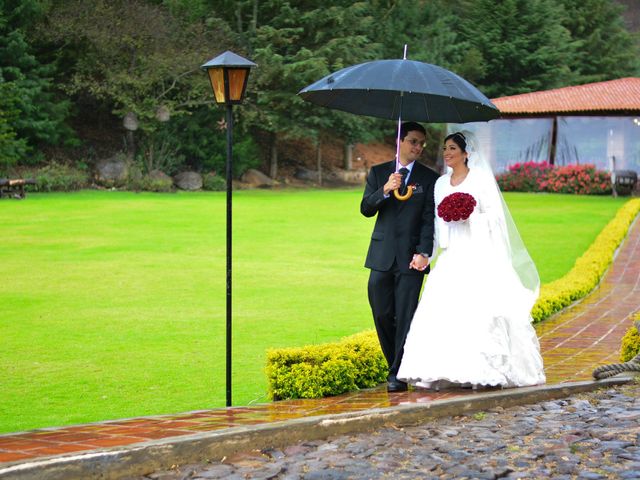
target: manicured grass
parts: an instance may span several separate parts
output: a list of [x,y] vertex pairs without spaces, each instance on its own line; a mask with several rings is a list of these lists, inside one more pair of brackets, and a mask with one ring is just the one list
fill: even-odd
[[[169,413],[223,406],[225,399],[225,193],[163,194],[89,191],[70,194],[30,195],[25,201],[0,201],[0,219],[4,233],[0,248],[3,276],[0,289],[0,400],[0,432],[152,414]],[[360,189],[299,191],[242,191],[234,193],[234,275],[233,279],[234,327],[234,405],[266,401],[265,352],[267,348],[323,343],[372,327],[366,293],[368,271],[362,267],[373,222],[359,215]],[[565,274],[625,201],[610,198],[551,195],[511,194],[506,198],[545,283]]]

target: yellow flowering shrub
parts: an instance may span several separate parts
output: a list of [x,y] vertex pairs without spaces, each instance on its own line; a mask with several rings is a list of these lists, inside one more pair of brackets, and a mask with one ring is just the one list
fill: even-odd
[[584,254],[576,260],[574,266],[566,275],[559,279],[542,286],[539,297],[532,310],[532,316],[535,322],[539,322],[583,297],[596,287],[604,273],[612,262],[614,253],[626,235],[629,227],[640,210],[640,199],[633,199],[625,203]]
[[630,360],[640,353],[640,335],[637,326],[640,321],[640,312],[637,312],[633,318],[635,324],[628,329],[622,340],[621,347],[621,353],[620,358],[621,362],[626,362]]
[[293,398],[316,398],[334,395],[363,388],[370,388],[384,381],[387,374],[387,364],[379,345],[375,331],[369,330],[341,339],[339,342],[295,348],[275,349],[267,351],[267,365],[266,370],[269,386],[269,396],[275,400]]

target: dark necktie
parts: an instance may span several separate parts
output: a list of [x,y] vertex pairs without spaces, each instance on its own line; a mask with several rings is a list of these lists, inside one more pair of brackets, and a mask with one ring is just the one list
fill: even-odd
[[406,192],[406,183],[407,175],[409,174],[409,170],[405,167],[399,168],[399,172],[402,176],[402,185],[398,192],[403,196]]

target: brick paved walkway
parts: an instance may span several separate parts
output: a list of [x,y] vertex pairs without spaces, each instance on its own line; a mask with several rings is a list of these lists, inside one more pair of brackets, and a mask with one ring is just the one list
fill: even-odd
[[[238,407],[190,412],[179,414],[137,418],[0,435],[0,469],[11,464],[62,454],[86,452],[107,447],[125,446],[156,439],[185,436],[201,432],[217,431],[233,427],[268,423],[290,419],[363,410],[412,403],[424,403],[440,399],[477,394],[467,390],[442,392],[418,391],[388,394],[383,386],[378,388],[324,399],[284,401],[247,407]],[[598,289],[579,303],[537,326],[548,383],[553,384],[590,379],[593,368],[601,364],[617,362],[621,338],[630,324],[629,316],[640,309],[640,221],[636,221],[610,269]]]

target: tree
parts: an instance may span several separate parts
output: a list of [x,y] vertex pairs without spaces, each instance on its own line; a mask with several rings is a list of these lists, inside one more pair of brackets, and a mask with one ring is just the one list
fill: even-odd
[[626,29],[622,15],[622,6],[616,4],[610,0],[561,0],[565,13],[563,20],[563,24],[569,31],[575,47],[575,52],[570,63],[570,67],[579,77],[579,83],[586,83],[614,79],[634,75],[638,72],[640,51],[630,32]]
[[[59,1],[55,2],[40,33],[59,53],[58,59],[70,75],[63,85],[66,92],[74,99],[89,98],[98,104],[107,105],[110,111],[121,118],[135,116],[143,136],[151,136],[167,116],[188,115],[195,106],[213,102],[207,79],[199,68],[201,64],[233,44],[233,37],[223,23],[216,17],[191,19],[187,14],[191,11],[179,2],[170,2],[179,16],[171,15],[169,8],[140,0],[123,0],[86,2],[82,0]],[[155,140],[148,137],[145,144],[153,145]]]
[[[161,157],[163,152],[175,152],[179,143],[176,138],[165,138],[156,132],[167,119],[189,114],[196,107],[213,101],[208,81],[198,66],[233,45],[233,37],[222,21],[214,17],[201,18],[204,11],[200,2],[184,0],[167,1],[168,6],[158,5],[142,0],[123,0],[86,2],[81,0],[59,1],[54,2],[47,21],[40,31],[42,38],[58,52],[58,60],[70,74],[63,84],[66,93],[76,101],[101,106],[122,119],[130,119],[139,126],[137,143],[143,147],[144,165],[166,162]],[[129,158],[135,157],[132,133],[127,138]],[[158,148],[169,144],[170,148]]]
[[571,83],[575,77],[568,66],[571,56],[571,40],[569,32],[562,24],[562,9],[550,0],[505,0],[498,2],[491,0],[462,0],[459,9],[461,19],[458,25],[461,38],[467,43],[470,52],[478,51],[480,63],[485,66],[476,81],[479,87],[489,98],[548,89]]
[[41,62],[36,56],[33,48],[27,41],[26,33],[38,19],[42,13],[39,2],[34,1],[0,1],[0,87],[2,91],[0,103],[0,115],[4,124],[2,128],[3,150],[6,154],[5,163],[23,161],[37,162],[40,158],[35,148],[43,144],[56,145],[73,140],[72,132],[65,123],[70,107],[69,102],[60,98],[57,94],[52,78],[55,72],[55,64]]
[[[486,72],[480,52],[467,41],[462,38],[458,26],[460,21],[459,10],[450,0],[376,0],[373,3],[375,10],[375,38],[381,39],[384,58],[402,58],[404,45],[407,45],[407,59],[434,64],[452,71],[473,83]],[[426,157],[433,161],[439,156],[445,124],[426,124],[427,134],[427,146],[425,150]]]
[[20,113],[17,107],[19,100],[15,83],[11,82],[5,82],[0,78],[0,172],[6,175],[6,170],[20,161],[26,154],[28,147],[27,142],[25,138],[19,138],[14,128],[15,123],[18,118]]
[[[251,9],[252,14],[246,26],[241,20],[238,27],[250,46],[252,58],[259,66],[252,74],[250,96],[255,100],[241,110],[240,117],[249,129],[256,129],[269,134],[270,174],[276,177],[278,161],[278,143],[281,138],[309,138],[318,143],[326,132],[331,132],[332,136],[351,141],[368,133],[368,119],[347,115],[314,106],[303,101],[296,93],[309,84],[338,69],[378,57],[378,46],[366,33],[371,31],[374,20],[366,3],[338,2],[328,5],[321,1],[291,2],[279,0],[270,0],[259,4],[258,9]],[[240,12],[251,2],[236,2],[236,12]],[[239,13],[240,20],[246,19]]]

